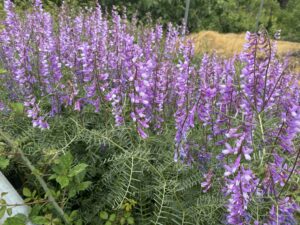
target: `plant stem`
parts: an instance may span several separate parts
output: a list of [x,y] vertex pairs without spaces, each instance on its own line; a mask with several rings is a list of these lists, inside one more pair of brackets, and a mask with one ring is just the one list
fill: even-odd
[[27,167],[32,173],[36,178],[46,194],[49,201],[51,203],[58,215],[63,220],[65,224],[69,224],[68,220],[66,219],[65,214],[62,208],[61,209],[53,196],[44,179],[39,175],[37,171],[38,171],[32,164],[28,158],[26,157],[24,153],[7,134],[0,129],[0,137],[2,137],[9,147],[13,149],[16,153],[18,153],[23,161]]
[[262,137],[263,145],[263,149],[261,159],[260,165],[264,164],[263,163],[264,157],[266,153],[265,146],[265,137],[264,132],[263,125],[262,121],[261,116],[262,115],[258,114],[259,123]]
[[300,149],[299,147],[297,155],[295,160],[291,171],[285,183],[284,184],[284,185],[279,193],[278,198],[280,197],[284,190],[286,186],[294,172],[296,168],[298,160],[299,160],[300,156]]

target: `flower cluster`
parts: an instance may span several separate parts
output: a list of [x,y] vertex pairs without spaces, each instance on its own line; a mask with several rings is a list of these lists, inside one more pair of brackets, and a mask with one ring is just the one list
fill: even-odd
[[233,180],[228,179],[226,189],[226,194],[230,194],[230,198],[228,204],[228,213],[227,220],[229,224],[252,224],[248,219],[250,214],[247,212],[248,204],[251,200],[252,195],[256,188],[259,182],[251,170],[244,169],[243,167],[239,167],[239,171]]

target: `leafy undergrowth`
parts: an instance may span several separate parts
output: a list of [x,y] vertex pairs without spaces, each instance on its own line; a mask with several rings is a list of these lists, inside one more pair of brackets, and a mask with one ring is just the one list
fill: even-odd
[[[214,191],[205,194],[200,189],[201,175],[199,169],[174,162],[171,147],[174,133],[166,131],[162,136],[141,140],[129,126],[121,128],[113,128],[97,114],[86,111],[80,116],[69,113],[65,113],[51,123],[51,129],[42,131],[32,127],[29,120],[14,113],[9,116],[1,116],[1,129],[9,133],[14,141],[16,148],[20,148],[30,159],[36,169],[35,173],[42,174],[58,203],[66,212],[68,220],[73,224],[205,224],[209,223],[220,224],[223,220],[225,198],[219,192],[220,188],[218,181],[214,186]],[[21,159],[14,150],[9,148],[2,142],[1,156],[11,161],[6,167],[5,174],[14,183],[19,182],[18,189],[23,195],[25,202],[33,207],[29,218],[37,224],[62,224],[61,219],[57,217],[43,190],[37,183],[35,178],[23,165]],[[20,177],[10,176],[17,173]]]

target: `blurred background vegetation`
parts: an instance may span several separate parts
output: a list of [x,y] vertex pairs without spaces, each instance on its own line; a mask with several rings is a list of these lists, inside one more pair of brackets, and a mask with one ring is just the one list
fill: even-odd
[[[261,0],[190,0],[190,7],[188,23],[189,32],[197,32],[203,30],[212,30],[224,33],[237,33],[247,31],[254,31],[258,13],[260,8]],[[69,4],[75,7],[88,7],[93,6],[98,2],[104,8],[111,9],[114,4],[121,11],[125,6],[129,17],[138,11],[138,18],[145,21],[149,13],[154,20],[160,19],[163,24],[170,22],[177,24],[181,24],[183,20],[186,5],[185,0],[64,0]],[[259,22],[272,33],[280,29],[282,30],[282,39],[290,41],[300,41],[300,0],[264,0],[264,3]],[[46,9],[54,12],[62,4],[63,0],[43,0]],[[33,0],[13,0],[21,9],[28,8],[28,4]]]

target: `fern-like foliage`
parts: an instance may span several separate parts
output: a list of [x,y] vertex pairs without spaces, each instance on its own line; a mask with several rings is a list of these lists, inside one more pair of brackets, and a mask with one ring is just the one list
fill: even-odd
[[[8,132],[15,137],[19,145],[42,174],[49,174],[57,158],[69,151],[74,155],[75,163],[83,162],[89,165],[86,176],[93,184],[83,192],[68,200],[65,206],[65,211],[77,209],[84,224],[102,224],[98,217],[99,211],[108,210],[115,212],[121,211],[124,205],[131,200],[137,202],[133,209],[133,215],[137,224],[148,225],[221,224],[223,220],[224,208],[224,197],[217,191],[213,193],[202,193],[200,184],[203,178],[204,171],[197,166],[192,164],[175,163],[173,159],[174,146],[173,144],[174,130],[165,127],[164,134],[142,141],[135,132],[134,127],[129,124],[119,127],[110,126],[108,121],[113,118],[102,119],[96,114],[88,111],[79,116],[68,112],[63,115],[64,119],[56,118],[51,119],[51,130],[41,131],[32,127],[29,120],[21,116],[6,117],[1,115],[2,119],[1,128]],[[12,163],[13,167],[6,169],[8,174],[17,170],[22,174],[23,165],[16,159]],[[25,175],[27,185],[38,189],[33,178]],[[49,180],[48,185],[54,189],[58,186]],[[214,190],[221,190],[221,184],[215,183]]]

